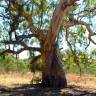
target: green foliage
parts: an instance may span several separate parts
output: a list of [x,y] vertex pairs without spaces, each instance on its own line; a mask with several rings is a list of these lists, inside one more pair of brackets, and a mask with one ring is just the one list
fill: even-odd
[[80,73],[80,69],[81,67],[81,71],[82,73],[80,74],[89,74],[96,75],[96,55],[94,58],[94,54],[93,54],[96,50],[94,50],[90,53],[92,54],[88,54],[87,52],[76,52],[77,55],[79,59],[80,68],[79,69],[78,65],[74,62],[73,55],[70,50],[66,50],[63,54],[62,52],[63,56],[62,57],[62,62],[63,62],[65,67],[66,67],[67,72],[71,73],[75,73],[79,74]]
[[29,66],[27,63],[22,60],[17,59],[14,57],[8,54],[6,55],[8,56],[4,56],[0,57],[0,71],[3,72],[15,71],[22,72],[30,71]]

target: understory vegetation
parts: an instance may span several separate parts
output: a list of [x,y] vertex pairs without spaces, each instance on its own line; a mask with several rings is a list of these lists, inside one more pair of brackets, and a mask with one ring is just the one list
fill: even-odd
[[74,53],[73,55],[70,50],[66,50],[66,52],[65,50],[63,54],[63,51],[61,57],[62,57],[62,61],[65,65],[65,68],[68,73],[72,73],[83,74],[89,74],[96,75],[96,50],[94,50],[88,53],[89,52],[84,52],[78,51],[75,53],[76,55],[75,59],[74,57]]
[[30,64],[26,64],[28,63],[24,61],[26,60],[17,59],[13,56],[8,54],[5,56],[0,57],[0,71],[3,72],[8,72],[12,71],[21,72],[26,72],[30,70],[29,65]]
[[[70,73],[81,74],[87,74],[96,75],[96,61],[95,50],[93,50],[89,55],[86,51],[86,53],[78,52],[76,53],[78,58],[74,58],[77,59],[78,59],[78,63],[80,65],[77,65],[77,64],[74,60],[73,54],[72,54],[70,50],[66,50],[61,53],[63,54],[60,54],[60,55],[62,59],[63,65],[64,63],[64,68],[66,71],[66,73]],[[33,64],[30,64],[31,59],[30,58],[25,60],[24,60],[17,58],[16,60],[15,56],[8,54],[6,55],[4,55],[0,57],[0,72],[8,72],[12,71],[17,72],[29,72],[42,71],[42,65],[40,61],[41,60],[39,60]]]

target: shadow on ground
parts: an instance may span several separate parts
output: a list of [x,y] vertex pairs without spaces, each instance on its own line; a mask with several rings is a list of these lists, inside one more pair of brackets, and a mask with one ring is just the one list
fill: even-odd
[[19,87],[12,88],[8,88],[3,86],[0,86],[0,96],[96,96],[96,90],[94,89],[93,91],[93,88],[90,92],[90,90],[81,88],[78,86],[71,85],[64,89],[49,88],[45,87],[47,88],[42,87],[39,85],[22,85],[20,86],[19,84]]

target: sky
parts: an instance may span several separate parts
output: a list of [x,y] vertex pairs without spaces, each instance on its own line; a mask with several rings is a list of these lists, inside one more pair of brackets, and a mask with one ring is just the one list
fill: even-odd
[[19,57],[21,59],[28,59],[29,56],[28,51],[25,51],[21,53],[20,52]]

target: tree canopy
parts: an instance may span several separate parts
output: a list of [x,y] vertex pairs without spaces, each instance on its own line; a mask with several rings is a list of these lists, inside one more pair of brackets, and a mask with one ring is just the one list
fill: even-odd
[[[0,43],[2,48],[7,49],[7,50],[3,52],[9,52],[14,54],[18,54],[23,51],[25,50],[40,51],[40,47],[34,47],[30,46],[32,45],[34,41],[32,38],[33,37],[37,38],[40,44],[46,40],[44,39],[49,37],[49,32],[47,32],[51,29],[50,26],[54,26],[56,25],[52,25],[52,21],[51,20],[55,9],[56,8],[59,1],[53,0],[11,0],[1,0],[0,3],[0,17],[1,21],[0,26],[1,26],[0,31]],[[66,0],[61,0],[62,2],[64,1],[65,6],[64,7],[68,6],[70,10],[66,13],[62,20],[62,25],[58,24],[60,25],[60,28],[57,34],[60,34],[62,31],[65,35],[67,43],[68,42],[70,42],[70,45],[69,43],[67,44],[71,47],[71,51],[74,42],[74,40],[72,44],[72,40],[70,37],[74,38],[76,43],[78,43],[82,45],[84,43],[86,46],[87,48],[87,44],[88,40],[94,43],[95,45],[95,40],[92,40],[91,37],[95,35],[95,20],[96,10],[95,5],[96,7],[96,2],[95,0],[89,1],[91,0],[71,0],[73,1],[68,0],[68,2]],[[76,2],[71,4],[69,4],[72,2]],[[10,48],[11,45],[14,48]],[[88,31],[88,36],[86,34]],[[56,37],[59,38],[59,37],[60,36]],[[70,40],[67,39],[70,38]],[[84,40],[85,38],[86,38],[86,40]],[[87,38],[86,37],[88,37],[88,39]],[[18,45],[20,46],[17,46]],[[4,47],[5,45],[5,48]]]

